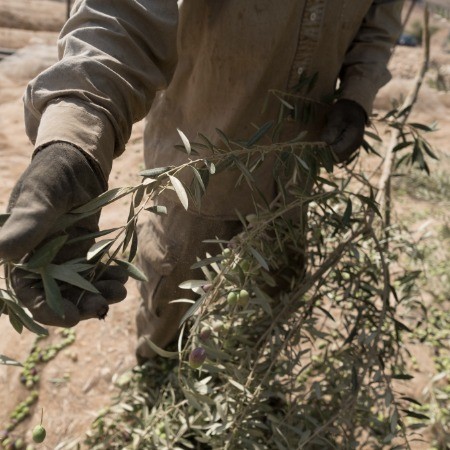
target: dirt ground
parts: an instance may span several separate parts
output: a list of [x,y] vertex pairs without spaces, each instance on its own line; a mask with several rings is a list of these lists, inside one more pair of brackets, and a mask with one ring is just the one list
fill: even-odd
[[[42,408],[44,412],[44,424],[48,433],[47,441],[38,448],[47,449],[70,448],[70,442],[82,437],[98,411],[108,403],[114,391],[114,380],[134,365],[135,324],[134,315],[138,302],[137,286],[130,280],[128,299],[112,308],[106,321],[89,321],[76,326],[76,341],[40,369],[39,402],[32,410],[32,416],[16,429],[16,433],[30,441],[30,430],[39,423]],[[0,0],[0,47],[21,48],[16,54],[0,62],[0,212],[5,211],[9,194],[14,184],[28,163],[33,149],[26,136],[23,121],[23,108],[21,98],[27,82],[56,59],[55,43],[58,30],[64,21],[65,7],[63,2],[40,0],[36,1]],[[447,38],[450,28],[450,23],[434,19],[440,30],[433,38],[432,60],[434,66],[422,91],[412,120],[426,123],[439,122],[439,130],[429,138],[443,157],[442,162],[449,167],[450,107],[450,93],[438,91],[430,86],[438,75],[437,69],[450,80],[450,54],[444,51],[443,43]],[[421,57],[421,50],[417,48],[398,47],[390,66],[395,77],[379,94],[375,106],[378,111],[390,108],[391,100],[406,95],[411,85]],[[141,142],[142,122],[135,126],[126,153],[116,161],[110,181],[110,187],[131,185],[138,180],[136,175],[141,168]],[[19,368],[0,366],[0,430],[14,407],[27,396],[28,391],[19,381]],[[10,325],[5,316],[0,321],[0,352],[20,361],[26,360],[36,336],[26,331],[19,336]],[[429,352],[420,347],[417,351],[421,368],[416,379],[415,391],[420,394],[433,375]],[[127,212],[127,204],[123,202],[105,211],[102,216],[102,224],[108,228],[122,224]],[[432,227],[449,220],[442,217],[428,217]],[[50,330],[50,338],[42,343],[59,340],[56,330]],[[401,206],[407,210],[423,207],[418,202]],[[415,226],[419,229],[426,219],[421,219]],[[428,449],[427,445],[414,448]]]

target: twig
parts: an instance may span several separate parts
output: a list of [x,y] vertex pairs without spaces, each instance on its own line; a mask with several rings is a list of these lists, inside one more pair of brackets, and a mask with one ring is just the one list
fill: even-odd
[[396,156],[394,150],[397,145],[402,134],[402,127],[408,119],[414,105],[417,101],[418,95],[423,82],[424,78],[429,66],[430,54],[429,12],[426,5],[424,9],[423,30],[423,42],[424,50],[422,62],[413,88],[407,97],[398,112],[402,114],[399,121],[399,129],[394,130],[387,150],[382,174],[378,186],[378,193],[376,199],[384,216],[385,226],[387,233],[391,224],[391,178],[393,173]]

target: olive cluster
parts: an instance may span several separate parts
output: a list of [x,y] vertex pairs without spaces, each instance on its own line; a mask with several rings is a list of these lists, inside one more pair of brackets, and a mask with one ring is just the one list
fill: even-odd
[[38,345],[38,343],[43,337],[37,337],[35,344],[32,348],[31,352],[25,363],[19,380],[29,389],[33,388],[39,381],[39,376],[36,368],[37,364],[47,362],[53,359],[61,350],[70,345],[75,341],[75,332],[71,329],[65,329],[61,331],[63,339],[59,342],[45,348]]
[[[222,252],[222,261],[223,267],[226,267],[227,279],[230,287],[221,290],[222,298],[225,299],[231,314],[236,308],[245,309],[249,304],[251,296],[247,287],[249,273],[255,270],[249,260],[241,257],[240,261],[235,262],[232,250],[226,247]],[[205,328],[198,334],[199,345],[195,346],[189,354],[188,361],[191,368],[195,369],[199,369],[207,359],[208,352],[203,348],[202,343],[207,345],[214,332],[226,332],[224,323],[220,322],[216,329],[212,330]],[[212,290],[213,284],[207,282],[201,287],[205,293]],[[225,342],[224,347],[228,344]]]
[[14,437],[12,433],[17,426],[31,415],[31,408],[38,400],[39,394],[37,390],[33,390],[39,382],[38,365],[41,365],[53,359],[61,350],[70,345],[75,341],[75,332],[71,329],[65,329],[60,332],[63,339],[56,343],[44,348],[39,344],[45,337],[40,336],[36,338],[34,344],[28,357],[24,363],[20,376],[20,381],[27,389],[32,390],[26,399],[18,404],[14,409],[10,415],[10,419],[4,430],[0,432],[0,448],[8,450],[33,450],[34,446],[30,444],[28,446],[21,437]]

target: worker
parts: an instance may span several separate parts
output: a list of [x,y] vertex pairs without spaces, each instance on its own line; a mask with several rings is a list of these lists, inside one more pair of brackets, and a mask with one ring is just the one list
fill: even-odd
[[[279,140],[290,140],[305,129],[307,141],[323,140],[332,147],[337,162],[347,162],[360,146],[376,92],[390,79],[387,64],[394,44],[401,31],[402,0],[282,0],[192,0],[180,2],[173,0],[85,0],[76,2],[59,38],[59,61],[31,81],[24,96],[26,129],[35,149],[29,166],[14,188],[10,202],[11,216],[0,231],[0,257],[12,261],[19,261],[51,238],[61,216],[105,191],[113,162],[124,151],[134,123],[145,118],[144,157],[147,169],[187,162],[187,156],[174,147],[181,142],[177,127],[192,141],[201,133],[218,146],[223,146],[215,130],[219,129],[232,140],[246,141],[255,133],[255,128],[279,117],[282,93],[295,93],[307,104],[314,104],[314,116],[307,121],[299,120],[285,108]],[[176,336],[184,305],[168,303],[179,296],[178,283],[190,278],[189,269],[196,257],[203,257],[208,246],[202,240],[215,237],[229,239],[241,229],[236,210],[245,216],[254,210],[252,196],[245,183],[235,186],[241,171],[231,168],[213,176],[199,208],[186,211],[170,193],[162,200],[168,208],[167,216],[149,215],[139,224],[139,264],[149,280],[141,286],[142,301],[137,314],[138,342],[136,355],[141,363],[155,355],[148,345],[148,338],[163,348]],[[63,290],[63,318],[47,306],[42,288],[18,269],[11,276],[18,296],[36,320],[44,324],[70,327],[85,319],[105,316],[110,304],[124,299],[126,277],[120,269],[111,267],[95,283],[100,294],[86,293],[78,303],[79,292],[71,287]],[[277,189],[272,174],[275,156],[271,156],[254,173],[255,183],[266,200],[274,199]],[[60,262],[85,255],[92,241],[86,240],[71,244],[69,239],[56,258]],[[79,221],[66,230],[71,238],[95,232],[98,228],[98,214]]]

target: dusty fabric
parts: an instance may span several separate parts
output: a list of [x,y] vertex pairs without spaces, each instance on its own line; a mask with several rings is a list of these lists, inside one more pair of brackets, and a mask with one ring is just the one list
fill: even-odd
[[[92,154],[102,167],[106,179],[109,174],[113,157],[122,154],[133,123],[147,115],[145,135],[145,162],[147,167],[183,163],[186,157],[172,147],[180,142],[177,126],[192,140],[199,131],[218,143],[216,127],[235,139],[248,139],[255,131],[253,124],[260,125],[277,116],[280,104],[272,95],[263,114],[262,109],[269,89],[286,91],[294,87],[300,76],[318,74],[317,82],[307,96],[321,105],[307,140],[316,138],[325,112],[324,97],[333,93],[339,74],[343,98],[357,101],[369,114],[376,91],[390,78],[386,66],[392,46],[400,32],[400,16],[403,0],[285,0],[279,3],[268,0],[191,0],[182,2],[179,11],[176,0],[123,0],[119,1],[85,0],[77,3],[72,17],[63,29],[59,46],[61,61],[30,82],[25,98],[27,132],[38,147],[53,140],[66,140]],[[203,201],[202,215],[231,218],[237,205],[245,212],[254,207],[246,186],[235,188],[237,171],[217,175]],[[272,161],[269,157],[258,177],[261,191],[269,198],[274,194],[270,174]]]
[[139,228],[139,245],[138,262],[148,279],[148,283],[140,283],[141,304],[137,313],[137,328],[139,340],[137,350],[138,359],[143,360],[153,357],[154,353],[147,343],[148,339],[163,348],[175,338],[179,330],[180,320],[190,305],[185,303],[168,303],[176,299],[194,299],[198,297],[192,291],[178,288],[179,284],[188,279],[205,279],[200,269],[190,270],[191,265],[195,263],[197,257],[201,259],[205,258],[207,252],[213,255],[221,252],[218,244],[204,243],[204,240],[217,238],[226,240],[230,239],[242,229],[239,221],[212,220],[188,213],[178,205],[169,210],[169,214],[162,216],[151,215]]

